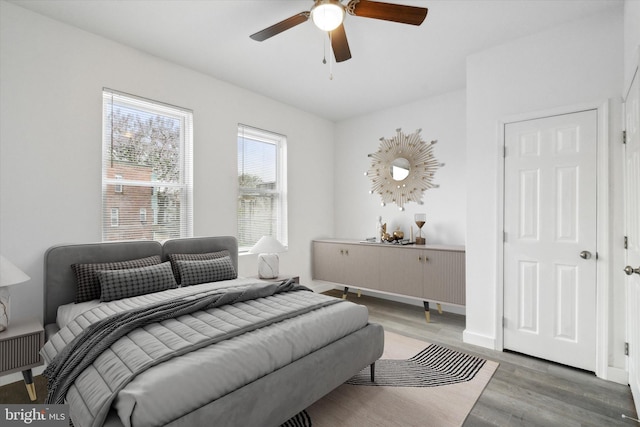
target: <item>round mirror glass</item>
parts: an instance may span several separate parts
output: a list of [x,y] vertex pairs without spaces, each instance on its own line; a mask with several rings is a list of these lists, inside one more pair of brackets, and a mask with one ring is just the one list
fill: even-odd
[[397,181],[401,181],[405,179],[409,175],[410,169],[410,164],[408,159],[404,158],[396,158],[392,163],[390,168],[390,172],[393,180]]

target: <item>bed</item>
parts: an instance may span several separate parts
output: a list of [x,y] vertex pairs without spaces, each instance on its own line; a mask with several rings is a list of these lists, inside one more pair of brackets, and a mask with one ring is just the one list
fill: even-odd
[[[53,399],[70,404],[71,419],[76,427],[93,426],[165,425],[178,426],[218,425],[223,426],[279,426],[367,366],[372,366],[382,353],[384,340],[382,326],[368,322],[366,307],[312,292],[290,282],[276,283],[238,277],[226,278],[226,270],[238,267],[237,240],[233,237],[223,236],[167,240],[162,244],[152,241],[140,241],[53,246],[45,253],[44,319],[47,342],[42,352],[48,366]],[[90,300],[76,303],[79,295],[92,298],[78,283],[84,280],[77,269],[98,263],[117,263],[159,257],[159,264],[97,272],[105,301]],[[157,277],[166,277],[169,266],[185,286],[156,289]],[[148,277],[152,292],[146,293],[121,284],[133,277]],[[214,264],[216,277],[223,280],[208,281]],[[166,315],[170,310],[181,313],[176,319]],[[227,254],[210,262],[209,254]]]

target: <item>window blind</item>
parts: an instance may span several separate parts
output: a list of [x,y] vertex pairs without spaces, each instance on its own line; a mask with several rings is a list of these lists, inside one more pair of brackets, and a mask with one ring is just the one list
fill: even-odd
[[263,236],[271,236],[279,240],[283,245],[287,246],[287,202],[286,169],[286,136],[245,125],[238,124],[238,239],[240,250],[248,250]]
[[188,237],[193,235],[192,180],[193,113],[189,110],[103,88],[103,117],[102,184],[103,216],[102,221],[103,241],[124,240],[164,240],[169,238]]

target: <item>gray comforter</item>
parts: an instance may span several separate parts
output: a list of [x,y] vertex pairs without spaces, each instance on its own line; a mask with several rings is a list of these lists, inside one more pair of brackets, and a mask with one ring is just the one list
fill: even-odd
[[[135,298],[98,306],[82,314],[59,332],[45,346],[42,352],[47,362],[52,363],[50,371],[64,377],[71,373],[69,380],[54,381],[55,387],[71,406],[71,416],[75,426],[100,426],[113,403],[125,425],[159,425],[164,424],[253,381],[366,325],[367,312],[356,305],[309,292],[278,292],[287,289],[270,284],[260,283],[240,286],[226,285],[227,293],[219,293],[220,283],[168,291],[144,298]],[[113,324],[108,318],[115,313],[152,312],[164,304],[158,304],[158,294],[164,294],[174,302],[187,300],[197,311],[179,313],[178,317],[146,324],[134,330],[121,329],[115,337],[102,336],[73,357],[66,344],[82,342],[92,342],[83,331],[96,323]],[[86,360],[96,347],[109,347]],[[216,302],[229,299],[235,303],[221,305]],[[109,346],[99,344],[105,338]]]

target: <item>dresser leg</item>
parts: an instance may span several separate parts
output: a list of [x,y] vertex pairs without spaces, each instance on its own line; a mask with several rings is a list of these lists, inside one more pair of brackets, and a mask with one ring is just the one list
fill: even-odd
[[370,378],[372,383],[375,382],[375,362],[373,362],[370,366]]
[[346,299],[348,294],[349,287],[344,287],[343,293],[342,295],[342,299]]
[[429,302],[427,301],[423,301],[423,302],[425,313],[426,322],[429,323],[430,323],[430,313]]
[[29,369],[22,372],[26,388],[28,392],[31,401],[36,401],[37,399],[36,390],[35,385],[33,381],[33,377],[31,369]]

